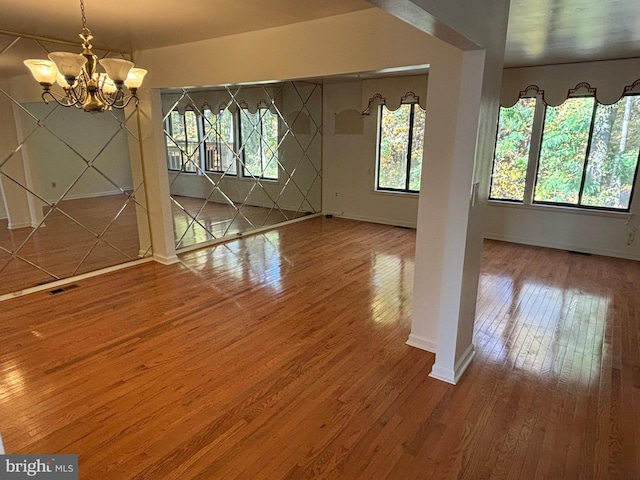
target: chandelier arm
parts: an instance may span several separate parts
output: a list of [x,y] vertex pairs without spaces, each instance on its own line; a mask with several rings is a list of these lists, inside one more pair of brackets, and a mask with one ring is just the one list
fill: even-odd
[[133,100],[134,102],[134,106],[137,106],[139,104],[139,100],[137,96],[132,94],[133,95],[129,95],[123,96],[120,103],[109,105],[109,107],[117,109],[123,109],[127,107]]
[[65,88],[65,92],[70,99],[73,100],[71,103],[76,106],[78,106],[80,109],[86,98],[86,91],[84,82],[78,81],[78,84],[74,87]]
[[48,104],[52,100],[59,105],[64,107],[77,106],[77,102],[72,99],[67,95],[64,96],[50,90],[51,89],[47,89],[43,91],[41,96],[44,102]]
[[131,91],[130,95],[125,95],[124,89],[119,89],[115,92],[111,94],[105,93],[104,90],[99,89],[97,93],[98,98],[109,108],[122,109],[126,108],[132,101],[135,101],[135,105],[139,105],[139,100],[137,96],[137,89]]

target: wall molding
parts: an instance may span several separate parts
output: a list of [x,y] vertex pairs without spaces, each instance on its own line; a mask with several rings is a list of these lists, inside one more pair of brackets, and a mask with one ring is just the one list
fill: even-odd
[[154,253],[152,257],[154,261],[155,261],[164,265],[171,265],[177,263],[180,261],[177,255],[175,254],[168,256],[163,255],[155,253]]
[[489,233],[485,232],[484,237],[485,239],[501,241],[538,247],[548,248],[592,254],[632,260],[640,261],[640,255],[622,251],[598,248],[581,245],[556,243],[556,242],[533,241],[528,238],[510,235],[505,235]]
[[30,221],[13,223],[9,221],[7,228],[7,229],[11,230],[25,228],[32,228],[32,222]]
[[[65,195],[62,201],[69,200],[92,198],[108,196],[122,194],[122,190],[118,189],[113,190],[85,193],[83,194]],[[122,188],[129,192],[133,192],[135,187],[131,186],[127,186]],[[46,201],[52,204],[58,201],[59,197],[54,199],[46,198]]]
[[438,365],[437,360],[437,354],[436,357],[436,361],[429,376],[436,379],[455,385],[456,385],[467,368],[475,356],[475,348],[473,344],[470,344],[462,355],[454,365],[453,369]]
[[121,270],[127,268],[143,264],[152,261],[152,257],[146,257],[144,258],[135,260],[105,268],[63,279],[10,293],[0,295],[0,302],[29,294],[52,289],[86,279]]
[[410,346],[424,350],[436,354],[436,342],[430,340],[412,333],[408,337],[406,344]]
[[378,217],[347,214],[343,212],[333,211],[323,211],[323,215],[324,214],[332,215],[336,217],[352,220],[361,221],[399,227],[411,228],[413,229],[417,228],[417,222],[409,222],[401,221],[395,218],[382,218]]

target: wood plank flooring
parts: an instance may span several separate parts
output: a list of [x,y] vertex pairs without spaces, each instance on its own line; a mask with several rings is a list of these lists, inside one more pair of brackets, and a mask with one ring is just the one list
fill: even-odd
[[[39,227],[35,233],[31,227],[9,230],[7,219],[0,219],[0,294],[6,294],[139,259],[141,255],[150,254],[151,248],[147,243],[139,241],[135,205],[125,194],[114,195],[61,201],[54,212],[47,216],[44,227]],[[241,212],[228,205],[206,201],[200,198],[176,196],[176,200],[192,215],[196,215],[197,223],[173,202],[172,206],[176,245],[180,248],[214,239],[246,232],[252,229],[272,225],[305,215],[306,213],[237,204]],[[19,257],[11,258],[16,249]]]
[[150,263],[80,282],[78,287],[54,296],[42,292],[0,303],[0,429],[8,453],[79,453],[81,479],[484,479],[640,479],[640,269],[637,262],[487,241],[485,245],[476,324],[476,357],[457,387],[427,377],[435,356],[405,345],[410,329],[415,231],[338,219],[315,218],[185,255],[180,264],[169,266]]

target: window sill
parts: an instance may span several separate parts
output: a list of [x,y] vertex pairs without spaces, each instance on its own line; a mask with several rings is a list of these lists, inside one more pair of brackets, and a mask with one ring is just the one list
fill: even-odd
[[223,178],[224,180],[244,182],[258,182],[269,184],[277,185],[281,184],[280,179],[272,179],[259,177],[241,176],[234,174],[227,173],[223,176],[223,172],[214,172],[210,171],[202,172],[189,172],[166,169],[169,173],[175,176],[185,174],[191,176],[195,176],[199,178],[204,178],[206,176],[214,178]]
[[549,213],[549,212],[574,215],[576,214],[581,215],[625,219],[632,215],[632,212],[614,211],[610,211],[573,207],[562,205],[553,205],[527,204],[505,201],[488,200],[488,205],[492,207],[510,208],[517,209],[523,209]]
[[419,197],[419,193],[413,192],[396,191],[382,190],[377,190],[373,189],[372,194],[377,195],[394,197],[399,198],[397,197],[413,198],[417,199]]

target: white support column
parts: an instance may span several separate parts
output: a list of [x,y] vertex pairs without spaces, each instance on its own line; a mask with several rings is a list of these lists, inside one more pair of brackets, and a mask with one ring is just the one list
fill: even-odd
[[141,135],[137,114],[137,107],[129,106],[125,110],[125,117],[127,120],[127,127],[132,134],[127,135],[129,155],[132,177],[132,183],[136,200],[135,208],[139,247],[139,257],[145,256],[152,244],[146,192],[145,177],[142,160]]
[[23,143],[25,137],[21,115],[25,115],[22,109],[15,104],[12,105],[18,142],[23,144],[21,149],[23,164],[25,183],[26,188],[30,191],[26,193],[27,197],[31,227],[36,228],[44,218],[43,209],[44,204],[35,194],[29,192],[42,192],[40,176],[37,173],[37,169],[33,168],[32,158],[29,153],[29,148],[28,143]]
[[455,384],[473,358],[473,331],[484,228],[484,212],[488,195],[492,153],[495,137],[509,6],[509,0],[496,0],[491,2],[434,0],[367,0],[415,27],[440,39],[442,43],[432,51],[428,84],[424,155],[418,217],[412,330],[407,344],[437,353],[431,376]]
[[173,223],[165,152],[164,135],[162,123],[162,110],[160,92],[156,89],[140,89],[138,93],[140,100],[138,113],[142,149],[141,153],[142,165],[142,170],[145,180],[145,190],[149,215],[149,222],[154,260],[164,264],[178,263],[175,247]]
[[467,249],[479,232],[469,230],[471,197],[485,55],[483,50],[464,51],[445,44],[434,56],[429,75],[429,92],[438,92],[427,96],[427,113],[421,193],[419,203],[412,329],[408,344],[436,353],[436,361],[431,376],[455,384],[473,356],[472,334],[473,330],[473,315],[463,315],[465,290],[463,284],[478,277]]
[[27,186],[27,181],[22,149],[16,150],[19,143],[16,125],[20,118],[15,118],[13,105],[9,100],[3,97],[0,101],[0,123],[3,127],[0,137],[0,163],[0,168],[5,175],[0,175],[9,229],[32,227],[32,214],[27,193],[23,186]]

